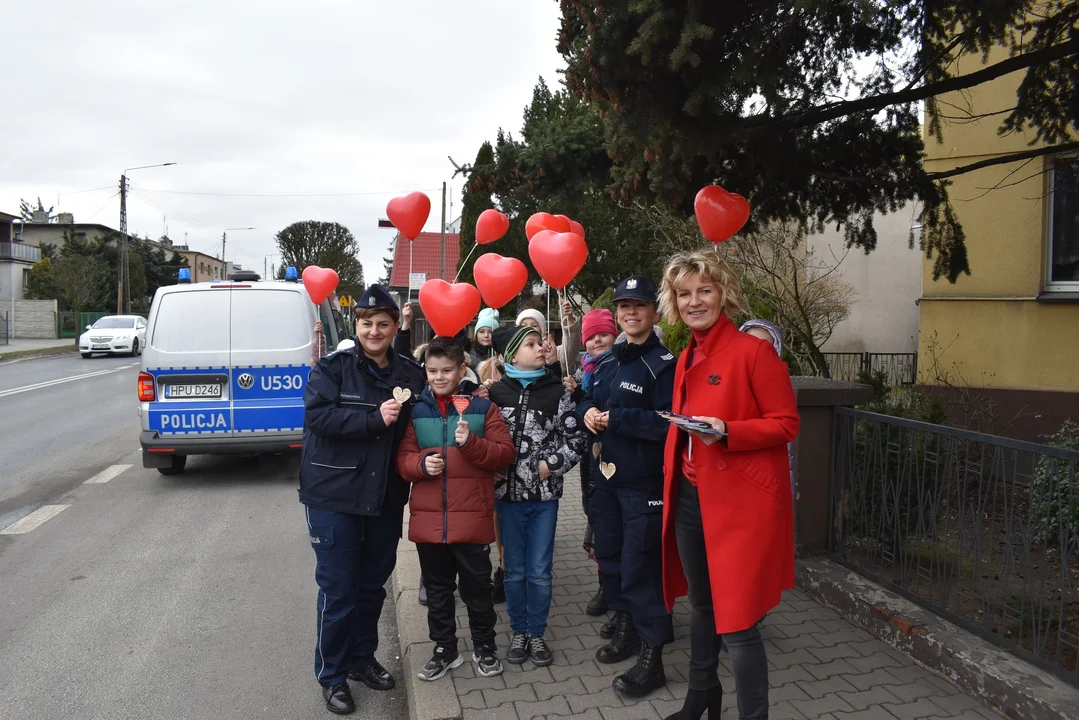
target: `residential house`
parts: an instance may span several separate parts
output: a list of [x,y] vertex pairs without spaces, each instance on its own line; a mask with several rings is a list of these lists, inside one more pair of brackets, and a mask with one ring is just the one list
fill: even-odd
[[[981,397],[994,403],[1000,420],[994,430],[1030,440],[1057,427],[1065,417],[1079,418],[1079,159],[1073,154],[995,165],[952,177],[949,193],[965,233],[971,275],[961,276],[955,284],[932,278],[932,262],[924,261],[920,303],[919,380],[928,384],[942,384],[946,374],[952,383],[979,388]],[[943,123],[943,142],[926,138],[926,169],[944,171],[1032,147],[1030,133],[997,133],[1002,116],[1015,105],[1017,88],[1023,76],[1018,72],[942,98],[941,108],[967,108],[982,120]],[[972,72],[982,68],[980,55],[962,58],[960,71]],[[999,62],[1007,55],[1003,47],[990,54],[989,62]]]
[[[423,315],[418,303],[418,290],[426,280],[441,279],[452,283],[457,274],[460,234],[445,232],[443,247],[441,234],[436,232],[422,232],[411,242],[399,235],[395,241],[393,264],[390,276],[389,289],[401,305],[408,300],[416,301],[413,307],[417,316]],[[430,340],[429,333],[425,324],[418,324],[413,340],[416,344]]]
[[[93,241],[99,238],[113,239],[119,237],[119,231],[109,226],[95,223],[75,223],[71,213],[60,213],[54,216],[54,222],[28,222],[20,225],[21,237],[26,244],[40,248],[47,244],[62,248],[68,236]],[[166,260],[172,260],[175,254],[172,242],[166,235],[157,241],[142,240],[164,251]]]
[[187,260],[191,273],[191,279],[193,283],[218,281],[227,279],[227,263],[211,255],[191,250],[185,245],[174,245],[173,247],[176,252]]
[[9,312],[13,301],[23,300],[33,264],[41,259],[40,249],[22,242],[17,231],[20,216],[0,212],[0,314]]

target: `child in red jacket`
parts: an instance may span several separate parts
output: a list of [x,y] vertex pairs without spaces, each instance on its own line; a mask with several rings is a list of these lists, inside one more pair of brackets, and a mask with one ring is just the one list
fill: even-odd
[[485,398],[457,394],[468,367],[462,345],[454,338],[436,337],[426,349],[425,368],[428,384],[414,408],[396,459],[399,476],[413,483],[410,502],[409,540],[415,541],[427,597],[429,633],[436,646],[432,657],[417,675],[422,680],[435,681],[464,661],[457,648],[454,592],[460,582],[460,595],[467,608],[473,644],[472,659],[480,676],[495,676],[504,670],[495,653],[495,612],[492,593],[489,545],[495,539],[493,522],[495,473],[506,469],[515,459],[514,445],[498,408]]

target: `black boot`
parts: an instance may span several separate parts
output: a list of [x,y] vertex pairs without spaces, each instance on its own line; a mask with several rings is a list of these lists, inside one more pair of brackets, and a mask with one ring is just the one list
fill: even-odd
[[635,698],[644,697],[654,690],[665,686],[666,680],[662,663],[662,647],[656,647],[642,640],[640,646],[638,661],[629,671],[615,678],[613,686],[617,692],[628,697]]
[[629,612],[616,614],[616,628],[614,636],[609,644],[598,649],[596,657],[599,662],[609,664],[620,662],[637,653],[640,647],[640,639]]
[[504,583],[504,570],[500,567],[495,570],[493,580],[493,600],[495,604],[504,603],[506,599]]
[[599,631],[599,636],[604,639],[612,639],[617,629],[617,619],[618,613],[615,613],[615,615],[611,616],[608,621],[602,625]]
[[344,682],[334,686],[322,688],[323,694],[326,704],[327,709],[334,714],[350,714],[355,712],[356,707],[347,682]]
[[664,720],[701,720],[707,710],[709,720],[715,720],[720,718],[723,692],[721,686],[717,684],[707,690],[689,690],[683,706],[678,712],[668,716]]
[[603,587],[601,582],[596,593],[587,605],[586,610],[587,615],[592,616],[599,616],[604,614],[608,611],[608,606],[604,594]]

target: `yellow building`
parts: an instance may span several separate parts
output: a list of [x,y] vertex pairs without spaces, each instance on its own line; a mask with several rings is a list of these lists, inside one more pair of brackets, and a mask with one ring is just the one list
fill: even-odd
[[[924,261],[920,303],[919,380],[928,384],[940,384],[945,376],[962,385],[984,388],[982,395],[996,403],[1000,418],[998,431],[1029,440],[1054,429],[1068,416],[1079,420],[1079,171],[1079,160],[1073,152],[1070,156],[1048,156],[985,168],[954,177],[949,192],[959,220],[965,230],[971,276],[961,276],[955,284],[932,279],[932,261]],[[1015,73],[962,92],[941,97],[940,109],[944,115],[988,115],[980,121],[944,121],[944,142],[926,139],[926,168],[931,172],[944,171],[994,157],[1030,149],[1030,137],[1017,134],[999,136],[997,131],[1004,114],[989,115],[1013,108],[1022,74]],[[962,71],[970,72],[983,67],[978,57],[964,59]],[[1005,58],[1003,50],[988,59],[991,64]]]

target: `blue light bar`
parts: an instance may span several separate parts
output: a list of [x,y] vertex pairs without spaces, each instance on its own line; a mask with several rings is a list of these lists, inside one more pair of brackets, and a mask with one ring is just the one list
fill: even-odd
[[180,268],[178,274],[178,283],[191,283],[191,276],[190,269],[186,268]]

